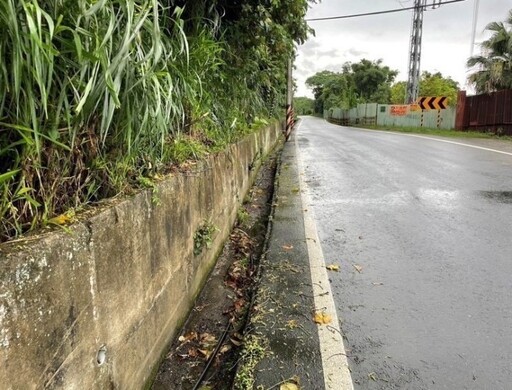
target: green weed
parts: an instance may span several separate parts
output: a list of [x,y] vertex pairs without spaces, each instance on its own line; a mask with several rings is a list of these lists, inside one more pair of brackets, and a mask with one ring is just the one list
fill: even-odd
[[242,225],[240,226],[246,225],[250,218],[250,216],[246,209],[242,207],[240,207],[237,211],[237,224]]
[[265,356],[267,352],[267,341],[256,335],[249,335],[245,341],[239,361],[239,365],[237,371],[234,381],[233,388],[235,390],[243,390],[252,389],[254,386],[254,371],[256,366]]
[[207,155],[207,148],[204,144],[197,140],[191,137],[185,136],[180,136],[173,140],[171,144],[166,146],[166,155],[167,159],[176,163],[181,164],[188,160],[199,160],[203,158]]
[[210,222],[206,220],[196,231],[194,235],[194,255],[197,256],[201,254],[205,248],[210,248],[213,241],[214,232],[218,231],[217,227]]

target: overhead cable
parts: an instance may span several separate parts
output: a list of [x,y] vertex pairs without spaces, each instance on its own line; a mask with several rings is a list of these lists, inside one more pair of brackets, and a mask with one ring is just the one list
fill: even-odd
[[[327,17],[304,19],[308,22],[320,21],[340,19],[344,19],[360,17],[377,15],[394,13],[401,12],[409,10],[413,10],[417,7],[412,6],[410,7],[406,7],[395,9],[380,11],[365,13],[347,15]],[[450,0],[442,3],[440,5],[463,2],[467,0]],[[438,6],[439,4],[433,4],[426,4],[420,7],[423,8],[428,8],[434,6]]]

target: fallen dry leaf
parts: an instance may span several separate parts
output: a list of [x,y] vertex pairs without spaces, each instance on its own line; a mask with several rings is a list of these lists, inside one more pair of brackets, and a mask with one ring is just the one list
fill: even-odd
[[194,308],[194,311],[201,312],[204,308],[208,306],[210,304],[203,304],[205,305],[201,305]]
[[240,334],[236,332],[231,336],[233,337],[230,337],[230,341],[236,346],[241,346],[243,342],[243,336]]
[[245,299],[241,298],[239,299],[237,299],[233,304],[234,308],[237,313],[241,312],[244,307],[245,307],[246,303]]
[[180,336],[178,340],[182,343],[194,340],[196,340],[198,336],[199,335],[195,332],[190,332],[184,335]]
[[299,383],[300,385],[300,380],[298,376],[295,376],[287,380],[280,385],[280,390],[300,390]]
[[190,348],[188,351],[188,357],[190,358],[194,358],[198,357],[198,350],[195,348]]
[[299,388],[297,384],[291,382],[287,382],[280,385],[280,390],[299,390]]
[[216,344],[217,342],[217,340],[215,336],[211,334],[207,333],[204,333],[200,335],[200,340],[201,344]]
[[230,341],[236,346],[241,346],[242,344],[242,342],[234,339],[232,338],[230,338]]
[[213,351],[207,350],[198,349],[198,353],[199,352],[203,355],[205,359],[209,359],[210,356],[212,352]]
[[58,216],[50,219],[49,218],[48,223],[56,225],[64,225],[68,223],[72,222],[73,218],[65,214],[62,214]]
[[361,273],[363,269],[363,267],[359,265],[355,264],[353,264],[353,266],[358,273]]
[[314,322],[318,324],[324,325],[328,324],[332,322],[332,317],[328,314],[324,312],[317,312],[314,317]]
[[333,264],[326,266],[327,270],[331,271],[335,271],[338,272],[339,270],[339,266],[337,265],[331,265]]

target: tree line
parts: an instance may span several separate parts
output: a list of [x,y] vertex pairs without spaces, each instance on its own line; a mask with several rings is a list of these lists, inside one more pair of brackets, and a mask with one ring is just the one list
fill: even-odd
[[[346,109],[354,107],[360,103],[376,102],[383,104],[404,104],[406,92],[406,81],[395,82],[398,71],[391,69],[383,64],[381,60],[373,61],[363,58],[359,63],[343,63],[340,73],[326,70],[317,73],[306,80],[306,85],[313,91],[314,99],[300,97],[295,99],[296,111],[300,114],[319,113],[332,108],[339,108]],[[472,73],[467,80],[474,86],[477,93],[487,93],[504,89],[512,89],[512,9],[504,22],[493,22],[486,26],[486,30],[491,33],[491,37],[482,43],[482,54],[469,58],[467,64]],[[419,89],[420,96],[447,96],[450,105],[455,105],[459,88],[459,84],[449,77],[445,77],[439,72],[433,73],[426,71],[421,73]]]

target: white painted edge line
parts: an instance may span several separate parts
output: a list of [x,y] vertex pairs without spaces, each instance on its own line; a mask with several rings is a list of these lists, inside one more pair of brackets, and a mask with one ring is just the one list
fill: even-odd
[[436,138],[425,136],[413,134],[409,134],[397,132],[393,132],[382,130],[375,130],[367,129],[356,127],[351,127],[362,131],[391,134],[395,135],[412,137],[421,138],[439,142],[447,143],[477,149],[507,155],[512,156],[512,153],[490,148],[482,147],[474,145],[458,142]]
[[[309,200],[307,185],[303,177],[303,170],[298,145],[297,137],[295,137],[295,145],[302,201],[304,221],[306,239],[311,273],[315,310],[324,311],[331,316],[332,321],[329,325],[317,325],[321,353],[325,390],[354,390],[353,384],[341,331],[324,258],[317,231],[313,212]],[[303,122],[301,122],[295,131],[299,130]]]

